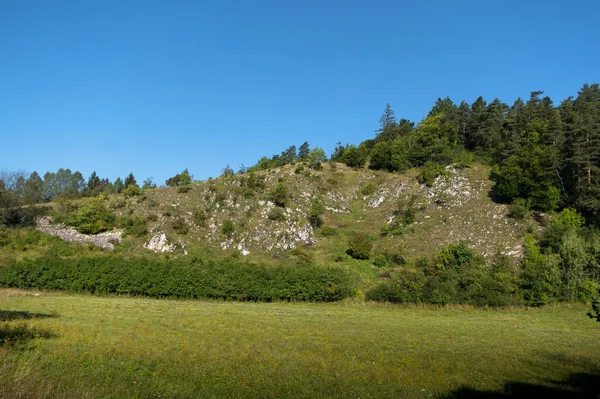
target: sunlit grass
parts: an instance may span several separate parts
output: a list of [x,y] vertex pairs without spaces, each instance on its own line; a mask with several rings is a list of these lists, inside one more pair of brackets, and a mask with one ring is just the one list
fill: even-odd
[[311,397],[421,397],[445,395],[463,386],[489,390],[501,389],[505,383],[515,381],[542,384],[565,379],[571,374],[597,372],[600,368],[600,327],[585,316],[586,306],[562,306],[523,310],[479,310],[464,308],[401,307],[349,301],[336,304],[268,304],[158,300],[131,298],[80,296],[42,293],[37,296],[17,290],[0,290],[0,308],[4,311],[24,311],[53,317],[8,321],[5,325],[19,325],[53,334],[56,338],[39,337],[19,346],[0,349],[0,397],[199,397]]

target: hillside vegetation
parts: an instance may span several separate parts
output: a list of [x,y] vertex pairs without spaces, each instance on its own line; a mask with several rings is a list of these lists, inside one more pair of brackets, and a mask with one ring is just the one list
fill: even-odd
[[[86,183],[81,173],[63,169],[43,175],[3,174],[0,179],[0,222],[8,227],[0,232],[1,285],[10,286],[66,289],[97,292],[103,283],[88,275],[90,259],[103,257],[99,264],[121,263],[130,275],[136,268],[127,265],[157,264],[164,271],[172,264],[181,270],[190,267],[198,273],[207,265],[229,264],[233,278],[227,294],[215,297],[248,298],[242,289],[243,271],[253,266],[282,278],[303,265],[312,277],[324,273],[322,290],[334,273],[341,272],[355,283],[336,299],[353,296],[379,301],[502,306],[511,305],[542,305],[559,301],[590,301],[597,295],[600,281],[599,186],[600,151],[600,85],[584,85],[576,98],[570,97],[557,106],[541,92],[532,92],[528,101],[517,99],[512,106],[479,98],[474,103],[457,105],[448,98],[438,99],[426,117],[418,123],[397,118],[388,103],[375,137],[356,145],[338,143],[329,160],[323,148],[311,148],[306,142],[236,171],[227,166],[219,178],[196,182],[187,168],[164,182],[169,187],[159,187],[149,178],[139,185],[132,174],[112,182],[93,173]],[[87,248],[66,245],[22,227],[28,225],[66,240],[86,244]],[[292,299],[286,294],[253,293],[251,298]],[[122,282],[136,280],[124,271],[116,292],[129,292]],[[80,275],[93,280],[83,289],[74,280]],[[58,271],[70,270],[57,285],[53,280]],[[197,297],[213,297],[196,286]],[[152,295],[146,289],[136,295]]]

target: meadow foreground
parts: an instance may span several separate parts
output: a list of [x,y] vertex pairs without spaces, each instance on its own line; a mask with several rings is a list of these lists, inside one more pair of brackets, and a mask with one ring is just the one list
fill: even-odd
[[93,398],[156,397],[308,397],[467,397],[492,393],[550,393],[568,396],[595,397],[600,371],[600,328],[585,316],[587,308],[582,305],[565,305],[535,309],[501,310],[391,306],[349,301],[334,304],[292,303],[238,303],[234,302],[155,300],[141,298],[88,296],[3,289],[0,293],[1,340],[0,359],[0,397],[70,397]]

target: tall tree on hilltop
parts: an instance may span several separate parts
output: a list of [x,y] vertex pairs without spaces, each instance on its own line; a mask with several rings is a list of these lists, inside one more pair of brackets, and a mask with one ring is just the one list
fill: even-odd
[[298,155],[298,159],[300,159],[302,161],[306,161],[310,152],[309,142],[304,142],[299,148]]
[[391,107],[389,103],[387,103],[384,112],[381,117],[379,121],[380,125],[380,127],[377,131],[381,133],[382,132],[387,128],[392,128],[390,127],[396,126],[396,122],[395,113]]
[[124,188],[126,188],[130,186],[138,186],[135,178],[132,172],[125,178],[124,184]]

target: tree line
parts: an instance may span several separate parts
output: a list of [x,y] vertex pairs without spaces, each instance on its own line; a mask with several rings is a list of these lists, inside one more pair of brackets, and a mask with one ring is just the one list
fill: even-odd
[[[533,91],[527,101],[519,98],[510,106],[497,99],[489,102],[480,96],[471,105],[464,100],[457,105],[449,98],[438,98],[425,118],[418,123],[402,118],[398,120],[392,107],[387,103],[374,138],[366,140],[358,145],[337,143],[329,161],[343,163],[353,168],[367,168],[394,172],[419,167],[426,172],[423,180],[428,181],[443,172],[443,167],[453,164],[463,168],[475,161],[492,165],[491,179],[495,182],[490,194],[497,202],[516,203],[529,210],[545,212],[575,207],[590,223],[600,223],[600,88],[598,84],[584,84],[576,97],[569,97],[557,105],[541,91]],[[262,157],[252,169],[266,169],[308,159],[308,143],[304,143],[297,155],[295,145],[270,158]],[[324,155],[318,160],[323,162],[327,159]]]

